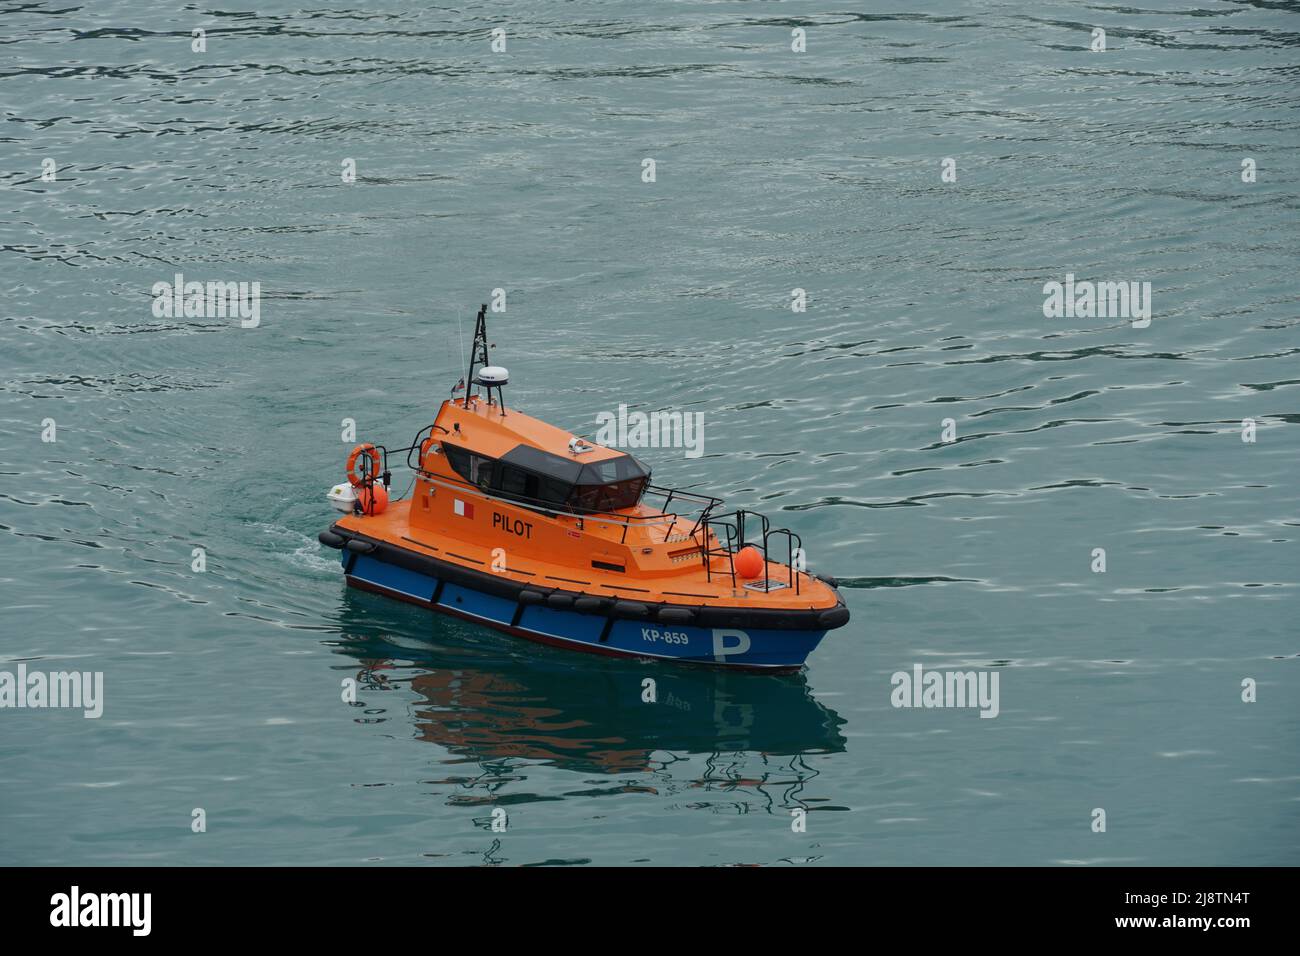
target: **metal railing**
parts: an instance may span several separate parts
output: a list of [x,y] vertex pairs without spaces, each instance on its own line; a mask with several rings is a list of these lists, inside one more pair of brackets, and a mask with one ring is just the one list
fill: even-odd
[[[416,454],[427,440],[433,438],[433,429],[448,430],[435,424],[420,429],[411,445],[390,450],[384,445],[372,443],[381,456],[381,472],[387,486],[390,475],[388,456],[406,452],[407,466],[418,475],[432,482],[465,489],[488,499],[519,505],[554,517],[575,518],[580,530],[586,521],[623,525],[620,543],[626,543],[628,527],[667,523],[666,541],[683,515],[666,510],[675,499],[694,506],[690,513],[698,512],[689,532],[685,532],[683,540],[692,539],[715,508],[723,504],[723,500],[712,496],[654,485],[647,485],[642,494],[642,501],[648,496],[663,497],[662,511],[649,514],[627,514],[616,511],[578,511],[566,506],[556,507],[555,502],[519,495],[504,495],[461,478],[434,473],[425,469]],[[362,456],[362,484],[372,485],[377,475],[367,474],[369,458]]]
[[[800,593],[800,573],[794,567],[796,549],[802,554],[802,542],[800,536],[786,528],[772,528],[766,515],[758,512],[738,509],[732,512],[716,515],[709,514],[703,517],[704,542],[701,549],[707,580],[711,581],[713,573],[730,575],[733,589],[737,586],[734,559],[735,554],[747,545],[745,527],[747,519],[760,521],[761,533],[761,553],[763,561],[763,584],[768,585],[769,540],[782,534],[787,540],[787,558],[788,586],[793,588],[796,595]],[[714,571],[713,558],[726,558],[727,564],[726,571]],[[710,534],[717,545],[710,547]],[[718,528],[725,532],[725,536],[718,534]]]
[[[466,480],[428,472],[413,456],[432,435],[435,428],[447,430],[435,424],[421,429],[411,445],[391,450],[391,454],[406,453],[408,468],[433,483],[462,488],[487,499],[517,504],[554,517],[575,519],[580,530],[586,521],[623,525],[620,543],[626,543],[627,531],[634,523],[640,526],[668,522],[665,538],[667,543],[682,515],[666,510],[676,499],[698,506],[699,515],[681,540],[697,540],[707,579],[711,582],[713,573],[728,573],[734,589],[737,583],[733,556],[747,544],[746,520],[760,522],[764,583],[768,585],[769,542],[773,537],[786,536],[788,585],[800,594],[800,572],[794,568],[795,551],[802,553],[801,536],[786,528],[772,528],[767,515],[743,509],[715,515],[713,510],[723,504],[723,498],[648,484],[642,493],[642,501],[647,495],[662,496],[664,511],[648,514],[625,514],[613,511],[579,512],[569,508],[552,508],[554,503],[522,496],[503,496]],[[388,462],[389,448],[373,442],[382,462],[375,474],[370,472],[368,455],[360,458],[362,484],[370,488],[379,476],[388,488],[391,477]],[[713,570],[713,558],[726,557],[726,572]],[[695,538],[702,531],[702,539]]]

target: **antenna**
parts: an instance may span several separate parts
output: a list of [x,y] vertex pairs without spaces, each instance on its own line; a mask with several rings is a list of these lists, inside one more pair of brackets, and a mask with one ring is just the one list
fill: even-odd
[[463,339],[463,331],[459,314],[457,311],[457,322],[458,328],[457,339],[456,339],[461,360],[463,363],[465,357]]

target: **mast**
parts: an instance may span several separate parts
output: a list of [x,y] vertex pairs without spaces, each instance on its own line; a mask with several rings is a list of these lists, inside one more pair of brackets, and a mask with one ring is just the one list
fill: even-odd
[[465,402],[467,406],[472,395],[476,394],[475,388],[477,384],[474,375],[476,365],[481,367],[489,364],[487,352],[487,341],[485,323],[485,317],[487,305],[483,303],[477,315],[473,341],[471,348],[468,369],[465,379],[466,390],[465,397]]
[[[487,305],[483,303],[477,315],[473,343],[471,347],[468,371],[466,378],[466,391],[465,406],[468,407],[471,394],[477,394],[473,389],[480,384],[486,388],[487,404],[492,405],[492,389],[497,388],[497,400],[501,415],[506,415],[502,388],[508,380],[505,368],[491,366],[488,354],[489,345],[487,340],[485,316]],[[474,376],[478,366],[478,377]]]

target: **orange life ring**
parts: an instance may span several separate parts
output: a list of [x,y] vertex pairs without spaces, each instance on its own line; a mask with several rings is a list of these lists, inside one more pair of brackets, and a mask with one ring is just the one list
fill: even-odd
[[375,446],[369,443],[364,443],[356,446],[352,451],[347,461],[347,476],[350,483],[354,486],[359,486],[363,484],[362,480],[357,474],[355,468],[358,458],[363,455],[369,458],[372,466],[369,470],[369,478],[373,480],[380,474],[381,462],[379,453]]
[[423,468],[433,441],[431,436],[423,440],[421,444],[419,462],[420,467]]

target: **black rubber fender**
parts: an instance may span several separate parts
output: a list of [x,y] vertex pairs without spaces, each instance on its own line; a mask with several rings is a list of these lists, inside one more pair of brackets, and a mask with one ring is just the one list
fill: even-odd
[[633,618],[643,618],[647,616],[649,612],[648,606],[643,603],[623,600],[615,601],[614,608],[614,614],[620,617]]
[[318,534],[318,539],[321,544],[334,549],[343,549],[346,540],[340,535],[330,530],[324,530]]
[[848,608],[843,605],[821,612],[818,617],[819,624],[828,629],[838,628],[848,622],[850,615]]
[[663,607],[658,610],[657,618],[661,623],[670,624],[688,624],[694,619],[695,615],[691,609],[682,607]]
[[556,609],[566,609],[571,607],[573,603],[572,595],[556,592],[547,596],[546,601],[547,606]]
[[839,585],[838,579],[831,575],[823,574],[814,574],[814,577],[825,583],[834,589],[838,589]]
[[[827,631],[848,621],[847,611],[824,608],[781,609],[708,605],[662,605],[575,592],[567,592],[574,602],[573,607],[582,613],[655,621],[659,610],[664,607],[684,608],[693,612],[692,626],[707,628],[725,627]],[[369,560],[376,560],[422,574],[450,585],[468,588],[524,606],[544,605],[548,595],[561,589],[545,588],[435,557],[389,542],[380,542],[336,525],[329,529],[351,553],[369,555]]]

